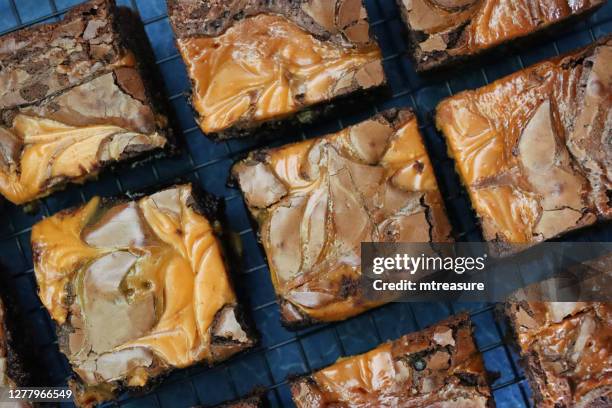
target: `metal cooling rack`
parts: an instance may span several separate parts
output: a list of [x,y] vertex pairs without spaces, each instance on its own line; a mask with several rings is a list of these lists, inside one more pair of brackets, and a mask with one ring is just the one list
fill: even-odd
[[[66,360],[58,351],[53,324],[37,298],[29,241],[31,226],[43,217],[65,208],[81,204],[95,195],[112,196],[169,182],[178,177],[189,179],[215,194],[225,198],[230,227],[240,234],[244,248],[244,268],[236,279],[239,287],[247,288],[253,317],[263,339],[259,347],[213,368],[195,367],[175,372],[151,393],[141,396],[125,395],[107,407],[188,407],[200,404],[211,405],[246,395],[257,386],[266,387],[271,406],[292,407],[286,376],[303,374],[333,363],[338,357],[361,353],[384,341],[417,330],[462,310],[469,310],[476,325],[475,336],[488,370],[499,374],[491,384],[498,407],[530,407],[529,389],[514,352],[506,343],[507,327],[495,318],[495,304],[395,303],[368,312],[344,322],[319,326],[293,333],[285,330],[279,324],[279,313],[265,262],[238,191],[224,185],[232,162],[247,151],[260,146],[260,142],[245,140],[231,141],[215,144],[204,137],[196,126],[184,93],[190,87],[183,64],[177,53],[163,0],[117,0],[119,4],[139,11],[151,41],[166,90],[179,123],[186,149],[179,157],[151,161],[130,170],[105,172],[98,180],[79,187],[73,186],[42,201],[38,215],[30,215],[9,204],[0,209],[0,263],[7,266],[13,288],[17,293],[23,322],[33,334],[36,345],[34,353],[48,372],[52,385],[61,386],[70,370]],[[455,232],[465,241],[480,240],[480,232],[465,192],[459,182],[441,136],[437,132],[432,122],[432,111],[441,99],[462,90],[481,86],[542,59],[583,46],[612,31],[612,2],[606,5],[588,19],[575,24],[553,41],[534,42],[525,52],[483,62],[437,79],[418,77],[405,54],[406,47],[399,12],[393,0],[366,0],[372,27],[383,50],[385,68],[393,95],[357,116],[338,118],[291,135],[283,135],[267,145],[277,145],[331,132],[390,107],[409,106],[416,110]],[[43,22],[57,21],[66,10],[83,0],[0,0],[0,34]],[[576,239],[590,239],[580,234]]]

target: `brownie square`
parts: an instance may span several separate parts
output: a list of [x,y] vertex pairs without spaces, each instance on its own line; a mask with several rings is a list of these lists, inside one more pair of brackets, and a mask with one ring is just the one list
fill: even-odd
[[341,320],[378,305],[380,301],[369,299],[360,283],[361,275],[360,255],[362,242],[451,242],[450,227],[431,163],[419,132],[416,116],[409,110],[390,110],[333,134],[273,149],[254,152],[233,167],[233,176],[238,181],[248,207],[259,228],[259,236],[266,254],[272,278],[280,304],[283,323],[289,327],[298,327],[316,322]]
[[82,207],[63,211],[36,224],[32,231],[33,258],[40,298],[57,325],[60,349],[67,357],[75,374],[70,386],[75,389],[78,405],[88,406],[114,398],[122,388],[141,388],[150,386],[152,380],[175,368],[183,368],[199,363],[214,364],[254,345],[255,339],[244,319],[233,288],[221,241],[220,209],[218,201],[187,184],[175,186],[135,200],[109,200],[96,197]]
[[441,102],[437,109],[436,123],[446,138],[448,148],[481,222],[485,239],[494,244],[496,252],[503,254],[515,252],[518,244],[530,245],[594,223],[599,219],[611,219],[612,182],[609,175],[612,158],[612,145],[610,141],[612,111],[610,102],[612,51],[612,37],[608,36],[585,48],[534,65],[479,89],[460,93]]
[[609,303],[585,302],[548,302],[522,301],[514,299],[506,303],[506,309],[515,333],[536,406],[556,408],[573,407],[587,407],[591,408],[608,407],[612,405],[612,357],[610,351],[612,340],[612,310]]
[[419,72],[451,65],[455,63],[464,61],[506,43],[527,38],[562,25],[567,25],[587,15],[603,4],[606,0],[591,0],[570,3],[558,1],[526,0],[510,1],[485,0],[481,1],[471,0],[450,1],[442,0],[396,0],[401,12],[402,18],[407,27],[411,55]]
[[[556,408],[573,407],[604,407],[612,405],[612,356],[609,351],[612,340],[612,311],[610,303],[599,302],[607,297],[612,275],[612,254],[607,254],[590,260],[568,266],[557,276],[537,284],[532,284],[510,296],[505,305],[505,311],[521,355],[524,368],[530,383],[536,406]],[[548,294],[566,286],[570,275],[582,279],[581,290],[574,289],[574,299],[564,298],[560,301]]]
[[419,332],[408,334],[394,341],[385,343],[362,355],[345,358],[330,366],[308,376],[291,381],[291,392],[297,408],[309,408],[335,406],[368,407],[384,406],[389,407],[494,407],[482,358],[474,343],[471,322],[467,314],[460,314],[449,318]]
[[69,183],[80,183],[97,175],[100,170],[113,164],[160,151],[171,144],[167,118],[163,111],[160,93],[151,86],[153,80],[151,52],[141,22],[126,8],[116,8],[113,0],[94,0],[70,10],[60,22],[40,25],[14,32],[0,37],[0,194],[15,204],[23,204],[45,196]]
[[364,93],[385,84],[381,52],[370,33],[366,10],[360,0],[291,0],[224,2],[213,1],[169,0],[168,5],[170,20],[175,32],[178,48],[186,65],[192,84],[192,104],[197,116],[197,122],[205,134],[215,140],[248,135],[256,131],[262,135],[295,124],[312,121],[315,117],[340,105],[335,99]]

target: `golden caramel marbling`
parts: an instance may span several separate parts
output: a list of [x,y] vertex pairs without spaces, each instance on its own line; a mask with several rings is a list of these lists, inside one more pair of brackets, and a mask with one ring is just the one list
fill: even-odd
[[266,252],[275,289],[280,298],[283,321],[289,325],[306,324],[309,320],[320,321],[341,320],[377,305],[380,301],[367,300],[358,288],[361,276],[360,257],[361,242],[446,242],[450,240],[450,229],[431,163],[421,138],[415,116],[408,110],[392,110],[327,136],[252,154],[233,168],[233,173],[239,183],[250,211],[259,224],[259,233]]
[[446,138],[450,155],[455,159],[456,167],[470,195],[474,208],[481,219],[485,240],[513,244],[531,244],[557,236],[567,231],[594,223],[598,219],[612,216],[609,199],[612,188],[609,172],[612,161],[612,142],[610,138],[612,119],[612,76],[607,68],[612,62],[612,40],[608,37],[587,48],[534,65],[477,90],[462,92],[441,102],[437,109],[436,123]]

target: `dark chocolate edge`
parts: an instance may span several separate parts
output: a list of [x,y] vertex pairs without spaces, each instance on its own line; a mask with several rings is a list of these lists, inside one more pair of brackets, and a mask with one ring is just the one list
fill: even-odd
[[16,337],[18,337],[14,332],[14,325],[12,317],[15,315],[9,312],[9,305],[5,303],[3,309],[5,313],[5,321],[0,322],[1,325],[6,337],[6,341],[5,345],[6,349],[7,369],[6,373],[10,381],[12,381],[18,386],[24,386],[30,383],[32,374],[30,370],[27,369],[23,358],[21,357],[25,354],[18,352],[16,345]]
[[155,55],[141,19],[132,9],[119,5],[115,10],[115,31],[119,33],[120,38],[125,48],[130,50],[136,55],[136,67],[143,82],[147,103],[151,108],[156,118],[160,117],[168,122],[165,128],[159,128],[159,123],[155,125],[168,142],[168,146],[162,150],[167,150],[169,155],[177,154],[177,144],[181,141],[177,137],[178,122],[171,107],[163,86],[159,86],[163,81],[160,70],[156,63]]
[[[228,277],[233,289],[237,296],[237,302],[234,308],[238,322],[247,335],[249,343],[226,359],[208,363],[202,361],[193,363],[190,367],[203,366],[209,368],[218,366],[240,355],[248,352],[259,344],[260,337],[251,314],[247,312],[248,302],[238,296],[235,285],[237,269],[233,266],[236,256],[230,256],[231,250],[227,245],[223,235],[227,230],[225,219],[224,204],[223,200],[206,191],[201,187],[190,181],[176,179],[173,181],[163,185],[152,186],[135,192],[101,198],[101,205],[111,206],[134,201],[144,198],[156,193],[182,185],[191,185],[193,202],[189,204],[194,211],[208,219],[221,246],[224,260],[226,264]],[[117,387],[111,392],[115,398],[98,403],[103,404],[119,400],[122,393],[128,392],[132,396],[142,396],[152,391],[163,383],[165,379],[178,370],[184,370],[189,368],[180,369],[170,367],[154,377],[150,377],[144,386],[132,387],[125,385],[124,379],[107,383]],[[71,368],[68,362],[70,373],[66,380],[73,388],[86,392],[88,388]],[[80,209],[84,205],[78,205],[59,211],[55,215],[63,216],[68,215]],[[63,326],[58,326],[56,322],[51,319],[59,339]],[[58,348],[59,353],[67,358],[62,351]],[[33,258],[37,253],[33,248]],[[36,281],[37,292],[39,289],[38,282]]]
[[[193,209],[198,213],[208,219],[212,226],[216,237],[221,248],[223,258],[226,265],[227,275],[237,299],[237,303],[234,308],[237,320],[241,327],[245,332],[250,343],[245,345],[237,352],[232,354],[231,358],[257,346],[261,339],[256,327],[252,314],[248,312],[251,308],[250,300],[244,292],[245,289],[240,284],[239,274],[242,273],[241,257],[233,246],[229,244],[231,231],[225,210],[225,200],[214,195],[206,191],[200,186],[191,182],[186,182],[192,187],[192,197],[194,198]],[[230,358],[211,364],[215,365]],[[214,326],[216,320],[215,316],[212,326]]]
[[533,353],[524,354],[521,350],[517,328],[516,320],[512,309],[513,305],[524,303],[516,300],[510,297],[504,302],[502,306],[497,309],[496,312],[500,321],[505,322],[509,329],[506,335],[508,343],[519,356],[519,363],[526,375],[532,395],[533,403],[537,406],[545,401],[540,391],[537,380],[542,378],[543,373],[539,364]]
[[533,46],[534,41],[540,42],[553,39],[557,36],[564,34],[571,34],[567,30],[571,25],[589,16],[606,3],[605,0],[600,4],[551,24],[546,27],[537,29],[523,36],[508,39],[499,44],[479,50],[473,54],[449,56],[445,51],[439,51],[445,58],[432,63],[419,61],[416,56],[417,43],[416,38],[421,31],[411,29],[409,22],[404,19],[403,6],[400,0],[396,0],[397,6],[402,10],[401,19],[407,45],[406,53],[409,57],[417,73],[427,76],[431,75],[448,74],[451,70],[471,68],[473,64],[484,63],[487,59],[495,57],[512,55],[524,50],[529,46]]

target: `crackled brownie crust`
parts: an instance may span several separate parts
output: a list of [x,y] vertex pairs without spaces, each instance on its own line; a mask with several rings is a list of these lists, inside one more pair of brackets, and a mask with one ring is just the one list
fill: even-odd
[[469,58],[492,49],[502,44],[532,36],[543,31],[547,31],[562,23],[568,24],[588,14],[603,4],[606,0],[589,0],[578,2],[568,2],[564,0],[521,0],[517,1],[503,0],[499,1],[491,0],[396,0],[401,12],[402,17],[407,27],[412,56],[418,71],[424,71],[445,66],[455,62],[468,60]]
[[345,358],[330,366],[310,375],[291,382],[291,392],[297,408],[336,407],[460,407],[493,407],[493,403],[482,358],[473,341],[471,321],[466,313],[449,318],[422,331],[406,335],[394,341],[386,343],[362,355]]
[[225,2],[216,0],[169,0],[169,14],[177,39],[177,44],[185,62],[193,85],[192,104],[198,116],[198,122],[205,134],[216,139],[248,135],[254,132],[264,133],[299,122],[309,121],[332,106],[335,98],[351,96],[377,88],[385,83],[380,50],[370,34],[366,11],[360,0],[275,0],[263,2],[256,0],[241,0]]
[[445,135],[450,155],[454,157],[457,169],[471,197],[472,203],[481,221],[485,239],[496,244],[494,248],[501,254],[513,252],[508,244],[533,244],[612,216],[611,202],[612,184],[609,173],[612,161],[612,142],[610,138],[612,126],[611,91],[612,37],[608,36],[588,47],[532,66],[477,90],[462,92],[443,101],[437,108],[436,125]]
[[0,37],[0,193],[15,204],[22,204],[45,196],[69,182],[81,182],[96,175],[103,167],[166,148],[170,138],[159,92],[152,90],[151,55],[140,21],[128,9],[116,8],[113,0],[94,0],[70,10],[61,22],[36,26]]
[[612,356],[610,352],[612,341],[612,311],[610,304],[581,302],[548,302],[522,301],[515,299],[506,304],[506,311],[512,324],[537,406],[554,408],[577,407],[598,408],[612,406]]
[[32,237],[33,257],[40,298],[56,323],[61,351],[67,356],[75,374],[71,385],[76,391],[78,405],[89,406],[114,398],[122,388],[149,388],[156,379],[175,368],[184,368],[197,363],[214,364],[254,345],[255,337],[247,325],[236,298],[219,238],[221,226],[215,217],[217,207],[211,198],[194,191],[190,185],[178,185],[135,200],[102,200],[98,196],[82,207],[61,212],[33,226]]
[[451,242],[450,229],[432,166],[419,133],[415,115],[410,110],[390,110],[334,134],[273,149],[254,152],[233,167],[232,173],[240,186],[249,209],[259,227],[259,235],[267,256],[273,282],[280,301],[283,323],[290,327],[298,327],[318,321],[341,320],[378,305],[380,300],[368,299],[361,284],[360,249],[361,242]]

